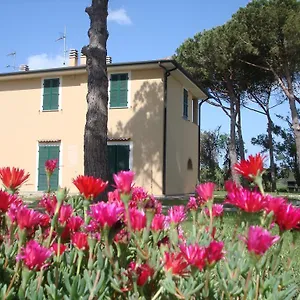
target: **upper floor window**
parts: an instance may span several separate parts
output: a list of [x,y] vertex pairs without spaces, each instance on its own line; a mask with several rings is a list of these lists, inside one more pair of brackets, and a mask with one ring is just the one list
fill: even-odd
[[183,117],[184,119],[188,119],[188,92],[185,88],[183,91]]
[[128,80],[129,78],[128,73],[120,73],[116,74],[111,74],[110,79],[110,95],[109,99],[110,105],[111,108],[126,107],[128,107]]
[[59,95],[60,79],[58,78],[53,78],[51,79],[44,79],[43,84],[43,99],[42,110],[45,111],[58,110],[59,108]]

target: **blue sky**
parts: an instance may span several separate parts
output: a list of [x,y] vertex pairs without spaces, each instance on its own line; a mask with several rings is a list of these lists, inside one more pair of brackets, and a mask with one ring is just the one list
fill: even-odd
[[[194,0],[181,1],[177,0],[154,0],[150,1],[142,0],[110,0],[110,4],[108,54],[113,57],[113,62],[118,62],[157,59],[173,55],[176,49],[186,38],[191,37],[198,32],[225,23],[238,8],[247,4],[250,0],[212,0],[208,1]],[[16,66],[23,64],[29,64],[30,68],[56,67],[61,66],[63,59],[63,42],[54,42],[67,27],[67,47],[80,50],[88,41],[87,32],[89,25],[89,19],[84,10],[91,0],[1,0],[0,9],[1,46],[0,51],[0,72],[12,71],[12,68],[6,68],[6,65],[12,65],[14,60],[6,54],[16,51]],[[243,118],[244,124],[244,137],[250,154],[259,150],[250,144],[251,137],[265,131],[266,125],[264,117],[244,110]],[[225,133],[229,130],[229,120],[223,112],[208,105],[203,105],[202,116],[202,129],[213,129],[220,125]],[[283,106],[278,110],[283,114],[288,112],[287,106]]]

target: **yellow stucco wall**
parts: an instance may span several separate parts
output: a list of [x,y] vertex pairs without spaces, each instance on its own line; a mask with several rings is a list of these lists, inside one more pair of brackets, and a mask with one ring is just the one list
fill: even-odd
[[[37,149],[39,141],[50,140],[61,140],[60,184],[69,188],[71,192],[77,192],[71,183],[72,178],[83,173],[83,138],[86,110],[86,95],[87,89],[86,74],[62,76],[61,101],[61,111],[41,112],[42,90],[42,77],[38,78],[0,81],[0,126],[1,130],[0,135],[1,142],[0,153],[0,166],[14,166],[23,168],[31,174],[30,180],[23,186],[22,191],[37,191],[37,166],[38,160]],[[136,175],[136,185],[143,186],[152,193],[158,195],[162,193],[162,154],[163,134],[162,130],[163,98],[162,70],[136,70],[129,73],[131,78],[129,83],[130,97],[130,107],[126,109],[109,109],[108,136],[116,138],[130,138],[132,145],[132,167]],[[48,78],[56,78],[55,74]]]
[[[183,119],[183,92],[184,86],[178,81],[171,76],[168,79],[168,93],[167,122],[167,163],[166,192],[167,195],[175,195],[193,192],[197,181],[198,157],[198,136],[197,115],[198,117],[197,105],[192,104],[197,100],[192,100],[193,96],[189,91],[188,114],[188,120]],[[188,161],[190,158],[192,162],[192,170],[188,170]],[[193,113],[193,105],[194,107],[194,120],[192,119]]]

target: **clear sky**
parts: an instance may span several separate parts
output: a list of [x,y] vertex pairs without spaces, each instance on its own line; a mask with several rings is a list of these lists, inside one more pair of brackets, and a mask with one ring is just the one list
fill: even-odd
[[[187,38],[200,31],[225,23],[238,8],[247,4],[250,0],[212,0],[208,1],[200,0],[154,0],[150,1],[142,0],[110,0],[109,5],[110,12],[108,25],[109,29],[108,55],[112,56],[113,62],[119,62],[145,60],[164,58],[173,54],[178,46]],[[16,66],[27,63],[31,69],[61,66],[63,61],[63,41],[55,42],[67,26],[67,45],[68,49],[74,48],[80,50],[88,41],[87,32],[89,25],[88,15],[84,11],[86,6],[90,4],[91,0],[0,0],[0,29],[1,44],[0,51],[0,72],[13,71],[6,65],[13,65],[13,58],[6,55],[16,50]],[[243,116],[244,124],[244,134],[246,145],[251,154],[258,150],[250,144],[251,137],[265,131],[266,125],[264,117],[251,112],[244,112]],[[222,111],[208,105],[203,105],[202,116],[202,129],[213,129],[220,125],[225,133],[229,130],[229,120]],[[288,111],[286,105],[279,109],[282,114]]]

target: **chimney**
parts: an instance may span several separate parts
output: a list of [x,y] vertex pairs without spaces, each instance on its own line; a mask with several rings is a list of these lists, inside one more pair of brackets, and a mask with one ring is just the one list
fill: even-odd
[[106,56],[106,64],[111,64],[112,62],[112,57],[110,56]]
[[86,57],[82,52],[81,54],[80,61],[80,65],[86,65]]
[[72,67],[77,66],[78,64],[78,51],[75,49],[71,49],[69,53],[69,66]]
[[25,64],[23,64],[19,66],[19,70],[22,71],[26,72],[29,71],[29,66]]

